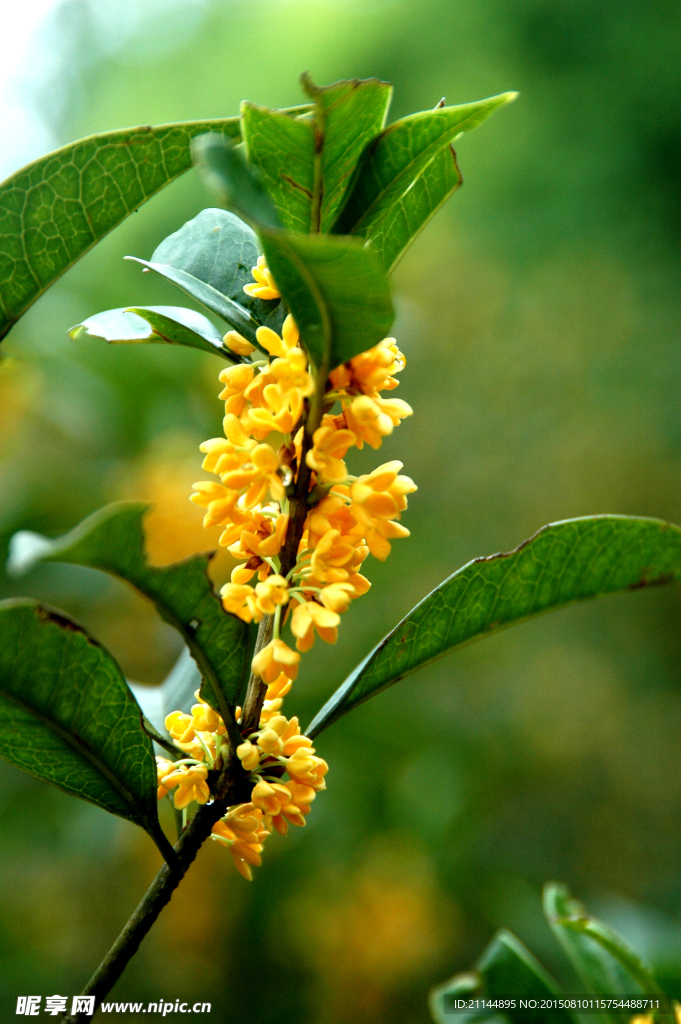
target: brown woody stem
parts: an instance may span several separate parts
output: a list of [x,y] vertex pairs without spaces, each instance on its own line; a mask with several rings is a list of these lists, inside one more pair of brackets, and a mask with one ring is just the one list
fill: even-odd
[[[210,835],[212,827],[230,805],[247,800],[250,791],[245,774],[237,758],[233,758],[223,769],[218,781],[216,796],[212,803],[200,807],[193,819],[180,836],[174,848],[178,866],[173,870],[165,862],[128,922],[83,991],[82,995],[95,996],[97,1008],[118,980],[132,957],[184,876],[203,843]],[[91,1019],[90,1015],[78,1013],[63,1018],[71,1024],[83,1024]]]

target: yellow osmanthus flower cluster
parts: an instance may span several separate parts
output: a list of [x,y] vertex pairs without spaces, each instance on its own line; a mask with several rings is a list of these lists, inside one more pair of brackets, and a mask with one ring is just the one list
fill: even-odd
[[[289,823],[303,825],[316,791],[324,788],[325,762],[316,757],[309,738],[301,735],[297,721],[279,713],[283,699],[297,675],[301,656],[313,646],[316,635],[329,644],[336,643],[341,616],[353,601],[367,592],[371,583],[360,571],[369,555],[385,561],[395,539],[410,535],[399,519],[415,486],[396,460],[358,477],[349,474],[345,460],[350,448],[377,447],[412,410],[406,402],[382,395],[395,389],[406,360],[391,337],[333,370],[321,389],[321,412],[310,440],[304,437],[311,396],[320,390],[291,315],[285,317],[280,335],[265,325],[256,329],[256,346],[233,330],[225,335],[225,344],[240,361],[220,374],[225,411],[222,436],[202,443],[203,469],[219,478],[197,482],[191,500],[205,509],[204,527],[222,526],[220,542],[239,562],[221,593],[224,609],[248,623],[273,618],[273,638],[253,657],[252,672],[269,686],[258,728],[237,749],[237,755],[254,780],[250,802],[233,808],[214,828],[212,837],[228,845],[238,869],[250,879],[250,865],[259,864],[262,843],[273,827],[285,834]],[[177,746],[190,757],[174,764],[159,758],[159,796],[175,789],[175,807],[209,800],[209,770],[220,765],[224,728],[216,713],[200,702],[190,716],[173,713],[166,723]],[[289,528],[289,502],[298,487],[303,451],[309,509],[296,547],[295,564],[287,570],[280,563]],[[281,296],[262,256],[252,271],[254,282],[243,289],[250,296],[271,301]],[[295,641],[295,649],[280,636],[287,624]],[[293,561],[288,543],[288,566]]]
[[[237,749],[237,754],[253,786],[250,801],[229,807],[225,815],[212,827],[212,838],[228,848],[237,870],[250,881],[252,877],[251,866],[260,866],[263,843],[274,827],[280,834],[286,835],[289,823],[302,827],[318,791],[325,789],[326,762],[317,756],[309,738],[301,734],[297,717],[289,719],[280,713],[284,698],[291,688],[291,680],[282,672],[268,687],[257,731],[251,733]],[[174,807],[183,811],[193,802],[204,804],[210,800],[209,773],[221,770],[227,749],[224,724],[220,716],[202,700],[197,690],[197,702],[189,715],[176,711],[166,717],[165,723],[175,745],[192,756],[173,762],[157,756],[158,800],[173,794]],[[241,721],[241,708],[236,708],[236,722]]]

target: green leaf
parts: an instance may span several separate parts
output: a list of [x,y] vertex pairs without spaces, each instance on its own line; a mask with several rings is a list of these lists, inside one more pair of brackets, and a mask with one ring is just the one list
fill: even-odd
[[278,211],[283,227],[303,233],[327,232],[334,221],[363,149],[383,129],[393,87],[376,79],[341,81],[324,88],[316,87],[306,74],[302,83],[314,102],[313,117],[294,118],[249,102],[241,104],[242,134],[250,165],[258,169],[263,184]]
[[85,337],[103,340],[109,343],[163,343],[184,345],[212,353],[234,361],[239,359],[224,345],[222,336],[216,327],[203,315],[191,310],[180,307],[130,307],[110,310],[94,315],[69,330],[69,334],[75,341]]
[[247,165],[242,152],[219,133],[213,132],[196,137],[192,144],[193,158],[209,189],[215,193],[221,203],[253,227],[275,229],[281,228],[281,222],[276,209],[263,185],[259,174]]
[[474,103],[451,107],[444,107],[411,115],[391,124],[367,149],[359,166],[354,185],[333,229],[337,234],[355,234],[371,241],[379,255],[386,272],[390,270],[427,222],[462,180],[450,144],[462,133],[476,128],[495,110],[516,98],[517,94],[510,92]]
[[201,675],[188,647],[185,647],[172,669],[160,687],[164,713],[164,717],[173,711],[178,710],[184,713],[189,713],[192,706],[195,702],[195,691],[201,687]]
[[[298,326],[304,345],[324,380],[327,371],[375,345],[387,335],[394,317],[389,287],[376,256],[365,248],[359,240],[316,235],[307,235],[271,229],[273,207],[264,221],[259,219],[261,211],[270,201],[262,191],[257,178],[237,151],[218,135],[197,140],[199,151],[210,153],[211,180],[234,211],[258,230],[269,268]],[[244,179],[251,181],[248,187],[240,187]]]
[[[250,296],[244,292],[244,286],[253,283],[252,271],[262,250],[257,235],[248,225],[228,211],[213,208],[204,210],[163,241],[152,254],[151,263],[156,272],[176,283],[173,271],[182,271],[220,293],[237,305],[255,320],[254,328],[263,323],[278,332],[281,327],[285,314],[280,300],[264,301]],[[203,302],[202,294],[190,290],[191,295]],[[179,286],[185,288],[185,279]]]
[[399,623],[352,673],[313,720],[305,734],[314,736],[354,707],[423,666],[461,646],[540,613],[601,594],[662,584],[681,579],[681,528],[659,520],[611,515],[576,519],[548,525],[512,552],[476,559],[454,573],[421,602]]
[[26,166],[0,184],[0,339],[4,336],[31,304],[65,271],[132,212],[191,166],[190,141],[196,136],[210,131],[238,140],[240,131],[238,118],[220,119],[137,127],[90,136],[70,144]]
[[244,102],[241,106],[242,130],[249,163],[259,174],[259,180],[276,209],[281,225],[287,229],[304,233],[311,231],[311,214],[315,172],[315,125],[308,119],[294,118],[252,103]]
[[[509,996],[518,999],[544,999],[561,995],[560,990],[556,983],[535,958],[515,936],[506,930],[500,930],[486,949],[477,965],[477,970],[481,978],[483,991],[492,1000]],[[515,1024],[574,1024],[575,1017],[567,1011],[562,1009],[543,1010],[539,1008],[530,1011],[516,1007],[504,1011],[504,1016]]]
[[144,267],[151,270],[175,284],[194,299],[219,316],[250,341],[254,341],[258,324],[245,308],[227,297],[210,285],[184,270],[148,261],[127,255],[126,259],[139,263]]
[[[432,1015],[437,1024],[450,1024],[452,1019],[485,1024],[502,1021],[517,1024],[573,1024],[576,1018],[567,1011],[560,1009],[543,1010],[520,1008],[519,1000],[539,1000],[561,996],[560,988],[536,959],[514,935],[504,929],[497,933],[481,957],[473,972],[457,976],[431,992],[429,1002]],[[468,1010],[462,1012],[454,1007],[455,1001],[481,999],[494,1000],[516,999],[516,1006],[498,1010]]]
[[245,623],[224,611],[207,575],[211,555],[197,555],[171,565],[160,567],[150,566],[145,557],[142,519],[150,506],[134,502],[120,502],[101,508],[64,537],[51,541],[34,535],[18,534],[12,541],[8,571],[16,575],[26,571],[38,561],[51,561],[82,565],[103,571],[125,580],[153,602],[161,616],[181,633],[203,677],[202,696],[227,720],[226,705],[231,708],[236,704],[250,665],[249,630]]
[[[556,937],[588,990],[598,995],[630,995],[659,993],[660,989],[653,977],[638,957],[605,925],[589,916],[582,904],[572,898],[566,886],[550,883],[544,889],[543,901],[545,915]],[[625,1024],[632,1017],[630,1013],[614,1011],[607,1015],[611,1021]]]
[[159,833],[156,808],[156,774],[151,742],[141,727],[141,712],[114,658],[64,614],[27,600],[1,602],[0,616],[0,756],[38,778],[143,827],[157,837]]
[[302,235],[278,232],[263,232],[261,237],[269,268],[298,326],[304,346],[322,376],[326,379],[326,372],[374,346],[388,334],[394,318],[389,286],[375,255],[353,240],[311,235]]

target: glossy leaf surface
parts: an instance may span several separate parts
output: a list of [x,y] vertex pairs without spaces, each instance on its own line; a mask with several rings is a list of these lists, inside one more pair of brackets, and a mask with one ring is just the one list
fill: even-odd
[[157,567],[147,564],[144,548],[143,517],[149,507],[144,503],[122,502],[107,506],[90,516],[71,532],[54,541],[20,533],[13,539],[8,570],[17,573],[27,571],[36,561],[55,561],[86,566],[106,572],[125,580],[153,602],[161,616],[181,633],[204,678],[203,697],[220,712],[225,702],[233,707],[239,697],[241,685],[250,663],[249,632],[245,623],[224,611],[207,575],[210,555],[198,555],[168,566]]
[[[181,283],[174,279],[172,271],[182,271],[218,292],[253,316],[257,324],[265,324],[278,331],[285,315],[278,300],[263,301],[248,295],[243,286],[253,283],[252,271],[262,250],[257,235],[249,226],[232,213],[222,209],[210,208],[203,211],[164,240],[153,253],[150,261],[156,271],[187,290],[185,278]],[[204,301],[201,292],[189,292],[200,301]],[[238,317],[240,311],[233,311]]]
[[62,274],[103,237],[161,189],[191,167],[190,142],[195,136],[211,131],[233,139],[239,139],[239,118],[220,119],[137,127],[90,136],[70,144],[26,166],[0,184],[0,339],[4,336],[29,306]]
[[87,337],[103,340],[109,343],[157,343],[178,344],[206,351],[234,361],[236,357],[228,350],[218,329],[204,315],[182,307],[131,307],[127,309],[109,310],[92,316],[69,330],[69,334],[75,341]]
[[372,241],[386,272],[392,268],[408,246],[461,180],[450,144],[462,133],[476,128],[496,109],[514,99],[516,93],[506,93],[476,103],[440,108],[411,115],[389,125],[367,150],[359,167],[355,183],[333,229],[338,234],[355,234]]
[[[657,983],[636,954],[631,951],[620,938],[605,925],[589,916],[581,903],[571,897],[568,889],[561,885],[550,884],[545,887],[543,900],[545,914],[555,936],[589,991],[599,995],[626,994],[653,994],[660,991]],[[610,1021],[625,1024],[631,1017],[630,1013],[613,1011],[607,1015]]]
[[3,602],[0,606],[0,757],[43,780],[158,834],[156,807],[156,774],[151,742],[141,727],[141,712],[114,658],[64,614],[27,600]]
[[474,560],[448,578],[409,613],[360,664],[317,715],[305,733],[312,736],[362,702],[430,662],[463,645],[548,610],[607,593],[661,584],[681,579],[681,528],[659,520],[619,516],[599,516],[566,521],[546,526],[512,552]]
[[242,103],[242,133],[250,164],[258,169],[263,184],[277,209],[284,228],[302,233],[330,231],[362,152],[383,127],[392,92],[391,85],[374,79],[341,81],[327,87],[316,87],[307,76],[303,76],[303,83],[314,102],[312,115],[297,119],[252,103]]

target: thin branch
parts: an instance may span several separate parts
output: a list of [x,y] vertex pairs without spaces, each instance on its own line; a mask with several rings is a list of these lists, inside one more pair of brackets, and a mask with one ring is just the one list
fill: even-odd
[[[195,858],[200,847],[210,835],[212,827],[229,805],[247,800],[249,791],[247,777],[236,757],[224,768],[218,781],[216,798],[213,802],[200,807],[190,824],[182,833],[174,849],[178,869],[172,870],[166,863],[162,866],[148,890],[116,941],[81,994],[96,997],[96,1007],[106,997],[120,977],[131,958],[169,900]],[[70,1024],[84,1024],[92,1019],[89,1014],[79,1013],[62,1018]]]

